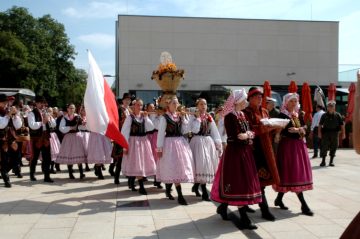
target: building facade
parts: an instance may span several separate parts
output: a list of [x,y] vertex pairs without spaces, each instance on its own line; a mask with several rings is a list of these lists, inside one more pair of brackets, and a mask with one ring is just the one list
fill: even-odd
[[222,86],[263,85],[264,81],[268,79],[273,87],[283,88],[288,85],[290,80],[295,80],[299,86],[306,82],[312,85],[319,85],[328,86],[331,82],[338,83],[338,43],[339,23],[326,21],[295,21],[273,20],[231,19],[207,18],[140,16],[119,15],[116,25],[116,84],[118,95],[130,91],[148,101],[159,94],[159,87],[151,79],[152,71],[158,67],[161,52],[165,51],[170,52],[177,67],[185,70],[185,79],[179,87],[179,94],[188,95],[193,98],[205,93],[212,96],[223,90]]

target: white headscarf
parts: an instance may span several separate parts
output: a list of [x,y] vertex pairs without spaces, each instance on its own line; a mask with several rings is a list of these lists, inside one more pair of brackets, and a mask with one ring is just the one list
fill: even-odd
[[244,88],[239,89],[241,90],[236,90],[232,91],[230,95],[224,105],[224,108],[222,112],[222,115],[225,116],[229,113],[233,111],[235,107],[235,104],[239,103],[247,99],[247,94]]
[[300,108],[299,99],[299,95],[296,93],[287,93],[287,94],[283,96],[283,100],[281,108],[281,112],[291,117],[292,112],[288,112],[287,107],[288,102],[292,99],[297,99],[298,103],[295,107],[295,112],[297,117]]

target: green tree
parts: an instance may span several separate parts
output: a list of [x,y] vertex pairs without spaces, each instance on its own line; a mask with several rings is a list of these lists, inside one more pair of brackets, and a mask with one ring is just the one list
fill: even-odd
[[[70,43],[65,31],[63,24],[59,23],[49,15],[45,15],[39,18],[35,18],[30,14],[26,8],[18,7],[14,7],[4,12],[0,12],[0,54],[0,77],[1,87],[19,87],[30,88],[37,94],[44,95],[52,105],[61,105],[66,101],[70,100],[75,103],[79,103],[82,101],[84,90],[86,83],[84,79],[84,72],[74,68],[73,61],[76,54],[74,48]],[[9,83],[7,79],[12,79]]]

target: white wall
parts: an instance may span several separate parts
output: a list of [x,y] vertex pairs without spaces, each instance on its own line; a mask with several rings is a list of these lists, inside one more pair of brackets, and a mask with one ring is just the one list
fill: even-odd
[[[269,80],[272,84],[289,84],[289,78],[286,73],[293,72],[297,74],[293,77],[299,85],[306,81],[310,84],[328,85],[331,81],[337,83],[338,73],[338,22],[292,21],[262,20],[195,18],[128,16],[118,16],[118,51],[119,58],[117,64],[119,68],[120,88],[121,92],[129,90],[158,90],[158,86],[150,79],[152,71],[156,69],[159,62],[160,52],[165,51],[170,52],[177,66],[186,70],[186,86],[180,90],[209,90],[211,84],[235,85],[240,84],[249,85],[256,84],[261,85],[265,80]],[[142,84],[141,88],[137,84]]]

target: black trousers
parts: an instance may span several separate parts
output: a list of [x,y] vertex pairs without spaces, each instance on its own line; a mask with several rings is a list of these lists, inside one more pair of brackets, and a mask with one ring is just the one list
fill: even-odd
[[33,156],[30,163],[30,175],[34,176],[36,169],[37,162],[40,154],[41,152],[42,158],[42,171],[46,177],[47,176],[50,174],[51,157],[50,144],[47,145],[47,146],[43,144],[41,147],[37,147],[35,141],[32,142]]
[[8,156],[8,149],[5,150],[3,147],[5,143],[4,141],[0,141],[0,164],[1,170],[0,168],[1,175],[3,179],[4,182],[8,182],[9,180],[8,172],[10,171],[12,167],[10,159]]
[[321,145],[321,149],[320,154],[321,152],[321,157],[325,157],[327,156],[327,152],[330,151],[330,157],[335,157],[336,151],[338,147],[339,141],[339,132],[324,132],[326,133],[322,133]]

